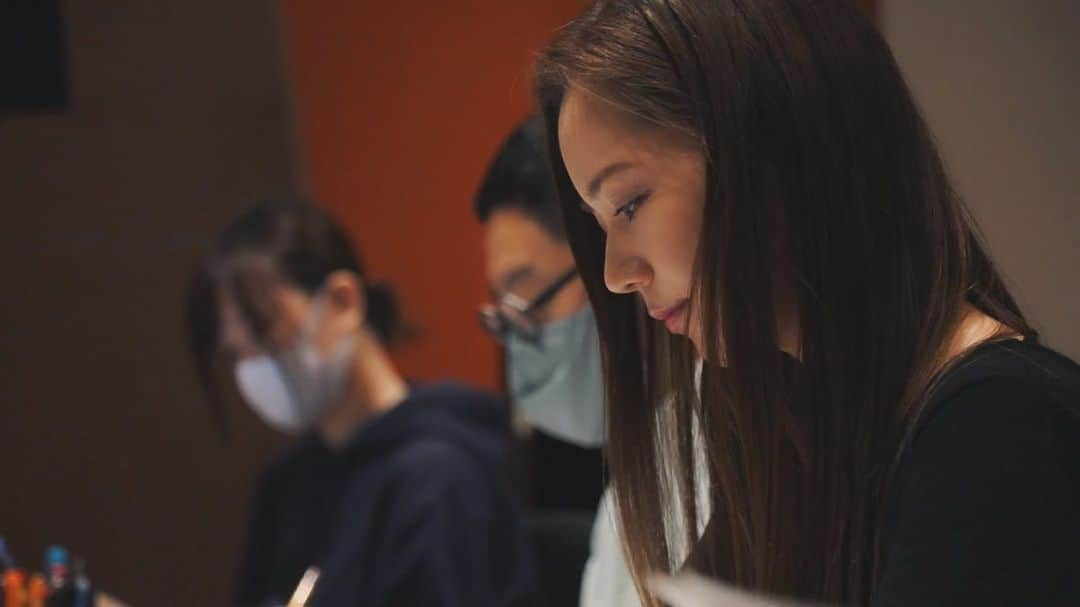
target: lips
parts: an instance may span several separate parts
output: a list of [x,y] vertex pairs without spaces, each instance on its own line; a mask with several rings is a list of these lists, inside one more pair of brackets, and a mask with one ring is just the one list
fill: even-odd
[[659,310],[649,310],[649,315],[653,318],[663,323],[670,333],[683,333],[685,325],[683,319],[688,301],[687,299],[683,299],[673,306]]

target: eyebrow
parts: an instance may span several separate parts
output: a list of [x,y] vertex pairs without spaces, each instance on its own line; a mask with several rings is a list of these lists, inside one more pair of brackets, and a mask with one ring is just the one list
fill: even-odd
[[588,186],[586,191],[589,198],[595,197],[605,180],[617,173],[633,166],[633,162],[617,162],[607,166],[593,177]]
[[531,276],[534,272],[534,268],[530,265],[518,267],[504,274],[496,280],[496,289],[501,291],[501,293],[493,293],[493,295],[498,296],[508,291],[521,282]]

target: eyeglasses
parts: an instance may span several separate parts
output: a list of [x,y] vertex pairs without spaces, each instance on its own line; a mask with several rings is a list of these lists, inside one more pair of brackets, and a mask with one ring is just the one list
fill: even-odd
[[528,341],[535,342],[540,338],[540,323],[536,313],[547,304],[568,284],[577,276],[577,268],[571,268],[543,289],[530,301],[510,293],[505,294],[495,302],[482,306],[479,313],[479,320],[484,329],[495,339],[501,343],[505,342],[509,334],[513,333]]

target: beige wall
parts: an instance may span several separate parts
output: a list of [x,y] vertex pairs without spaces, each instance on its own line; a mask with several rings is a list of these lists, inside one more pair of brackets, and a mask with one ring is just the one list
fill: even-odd
[[884,31],[937,137],[957,187],[981,224],[995,258],[1012,284],[1022,306],[1050,344],[1080,360],[1080,96],[1080,1],[1064,0],[885,0],[880,7]]

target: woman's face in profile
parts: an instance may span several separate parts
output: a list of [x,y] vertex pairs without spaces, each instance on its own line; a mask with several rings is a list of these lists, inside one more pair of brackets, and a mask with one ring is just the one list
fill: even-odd
[[606,236],[604,278],[607,289],[616,294],[638,294],[650,315],[673,333],[687,335],[702,354],[702,329],[697,305],[691,319],[687,305],[690,297],[694,263],[702,221],[705,192],[704,157],[695,143],[680,135],[672,135],[647,126],[594,95],[572,86],[566,95],[559,115],[558,134],[561,154],[571,181],[584,203],[583,211],[593,215]]

